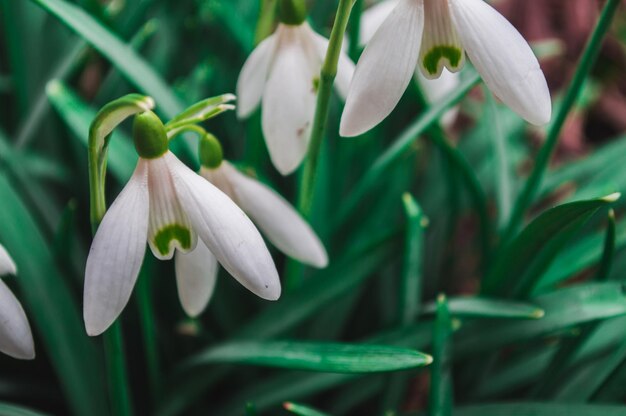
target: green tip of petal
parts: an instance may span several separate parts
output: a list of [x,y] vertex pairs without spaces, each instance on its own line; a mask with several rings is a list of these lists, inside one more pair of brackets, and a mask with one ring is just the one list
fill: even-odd
[[140,157],[147,159],[154,159],[159,157],[166,153],[168,149],[168,140],[165,128],[163,124],[156,114],[150,111],[146,111],[135,116],[133,127],[133,137],[136,149]]
[[188,228],[177,224],[172,224],[163,228],[157,232],[154,238],[154,245],[158,251],[163,256],[167,256],[171,251],[171,242],[178,241],[182,249],[187,250],[191,249],[191,233]]
[[438,46],[433,48],[424,55],[423,62],[423,67],[430,75],[435,76],[440,72],[439,62],[444,59],[448,61],[452,68],[458,68],[462,60],[463,51],[457,47],[453,46]]

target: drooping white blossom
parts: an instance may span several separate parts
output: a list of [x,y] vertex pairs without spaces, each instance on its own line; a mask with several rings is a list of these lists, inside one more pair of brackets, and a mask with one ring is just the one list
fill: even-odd
[[364,133],[385,119],[395,107],[406,89],[417,66],[426,79],[438,79],[445,69],[457,73],[463,66],[467,55],[491,91],[506,104],[529,122],[538,125],[547,124],[551,117],[551,101],[548,86],[537,60],[528,44],[514,27],[501,15],[483,0],[399,0],[367,45],[358,63],[347,99],[341,123],[340,132],[342,136],[354,136]]
[[[95,235],[87,262],[84,292],[84,319],[88,335],[97,335],[105,331],[115,320],[128,302],[143,261],[147,242],[155,256],[162,260],[171,259],[175,252],[190,253],[199,245],[204,245],[222,266],[245,287],[264,299],[275,300],[280,296],[281,288],[277,271],[267,248],[259,232],[246,215],[228,196],[187,167],[167,149],[167,139],[163,130],[157,146],[151,145],[139,150],[140,157],[134,174],[106,213]],[[184,305],[193,305],[194,290],[199,283],[178,277],[179,293]],[[142,150],[151,157],[142,157]]]
[[[29,323],[25,313],[20,303],[15,296],[4,282],[0,279],[0,351],[12,357],[20,359],[33,359],[35,356],[34,343]],[[17,271],[16,265],[4,247],[0,244],[0,277],[8,274],[15,275]]]
[[[328,46],[328,39],[314,32],[306,21],[296,25],[280,23],[274,33],[258,45],[244,64],[237,83],[238,109],[238,117],[247,118],[260,104],[262,108],[262,129],[272,162],[279,172],[284,175],[291,173],[300,165],[306,154],[315,109],[317,92],[321,68]],[[335,85],[339,94],[345,99],[354,70],[354,63],[342,52],[339,63]]]

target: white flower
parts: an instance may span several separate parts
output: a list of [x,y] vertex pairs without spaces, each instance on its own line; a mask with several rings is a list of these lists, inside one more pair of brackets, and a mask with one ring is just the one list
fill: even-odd
[[539,125],[547,124],[551,117],[551,99],[545,78],[533,53],[526,41],[508,21],[483,0],[400,0],[368,44],[357,66],[342,118],[340,132],[344,136],[355,136],[363,133],[375,126],[388,116],[395,107],[406,89],[417,65],[427,79],[437,79],[445,67],[452,72],[458,72],[463,66],[466,53],[492,92],[511,108],[531,123]]
[[[22,359],[33,359],[35,356],[34,343],[30,327],[25,313],[20,303],[2,280],[0,280],[0,351],[15,358]],[[0,244],[0,276],[10,274],[15,275],[17,270],[15,264],[3,246]]]
[[[274,165],[281,174],[286,175],[294,171],[301,163],[307,151],[312,122],[315,110],[317,90],[321,68],[328,45],[328,40],[313,31],[307,22],[297,25],[279,24],[275,33],[259,44],[249,57],[243,67],[237,83],[238,109],[238,117],[243,118],[248,117],[262,101],[262,128],[271,159]],[[346,55],[342,53],[339,62],[337,77],[335,84],[340,95],[345,98],[354,70],[354,65]]]
[[[429,103],[436,103],[445,97],[459,86],[460,82],[460,78],[458,73],[453,73],[444,68],[440,77],[433,79],[429,79],[424,76],[419,68],[415,69],[415,78]],[[400,0],[386,0],[376,4],[362,13],[361,20],[359,44],[363,46],[367,45],[377,31],[398,4]],[[459,107],[455,106],[446,112],[442,118],[442,124],[447,127],[451,126],[455,121],[459,111]]]
[[[151,158],[140,157],[134,174],[107,212],[96,233],[87,262],[84,295],[84,317],[88,335],[97,335],[105,331],[121,312],[127,303],[141,266],[147,241],[154,255],[163,260],[172,258],[176,249],[182,253],[190,253],[197,247],[206,246],[224,268],[245,287],[263,299],[276,300],[280,295],[280,282],[274,263],[260,234],[247,216],[225,194],[188,168],[167,150]],[[183,305],[189,304],[188,297],[196,287],[196,282],[179,277],[177,281]]]
[[[323,269],[328,263],[327,253],[319,239],[311,227],[283,197],[265,185],[241,173],[227,161],[223,161],[218,168],[212,169],[203,166],[200,171],[201,175],[225,193],[244,211],[275,246],[285,254],[306,264]],[[188,285],[178,285],[191,289],[179,294],[186,312],[191,316],[196,316],[205,308],[210,299],[216,281],[217,271],[217,264],[209,249],[199,241],[196,250],[188,254],[176,254],[176,273],[178,279],[188,281]]]

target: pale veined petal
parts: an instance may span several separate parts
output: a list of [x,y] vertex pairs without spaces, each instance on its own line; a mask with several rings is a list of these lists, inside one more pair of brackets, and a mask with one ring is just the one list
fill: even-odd
[[25,313],[20,303],[4,282],[0,280],[0,351],[13,357],[19,359],[33,359],[35,356],[34,344],[30,327]]
[[[416,79],[429,103],[433,104],[438,102],[444,98],[450,93],[456,89],[460,83],[460,75],[457,73],[452,73],[444,68],[440,77],[436,79],[428,79],[422,74],[421,70],[416,70]],[[444,126],[449,127],[455,121],[459,111],[459,106],[454,106],[443,115],[441,121]]]
[[398,103],[410,82],[417,65],[424,23],[423,2],[414,0],[402,0],[381,26],[365,49],[357,65],[341,120],[340,135],[348,137],[357,136],[371,129],[387,117]]
[[150,202],[148,241],[153,254],[161,260],[172,259],[175,248],[185,253],[191,250],[196,246],[197,236],[193,231],[190,222],[181,205],[176,192],[166,159],[162,157],[146,161],[148,168],[148,183]]
[[199,237],[227,271],[245,287],[260,297],[270,300],[277,300],[281,293],[280,281],[274,263],[260,234],[250,220],[238,206],[226,195],[209,182],[189,169],[172,154],[166,154],[172,173],[176,190],[192,224]]
[[273,244],[281,251],[287,255],[304,263],[320,268],[326,267],[328,263],[328,257],[325,249],[318,237],[311,227],[283,197],[265,185],[239,172],[228,162],[224,162],[219,169],[223,171],[223,175],[229,178],[235,194],[234,200],[251,218]]
[[[351,59],[347,55],[344,50],[342,50],[339,58],[337,72],[334,84],[335,87],[340,96],[345,100],[346,99],[351,81],[354,74],[355,66]],[[328,48],[329,40],[313,31],[309,26],[309,36],[310,36],[315,48],[317,56],[320,62],[320,66],[324,62]]]
[[545,125],[551,120],[551,102],[550,93],[543,73],[529,45],[514,27],[501,15],[483,0],[450,0],[450,7],[457,32],[472,62],[492,92],[508,106],[532,124]]
[[362,13],[360,31],[360,45],[366,45],[372,38],[376,32],[398,4],[400,0],[384,0],[367,9]]
[[237,113],[239,118],[246,118],[257,108],[261,101],[275,49],[275,44],[276,35],[271,35],[260,43],[254,50],[245,62],[238,79],[236,88],[238,100],[237,105]]
[[199,315],[203,312],[210,300],[214,291],[218,272],[218,264],[217,260],[202,241],[198,241],[196,248],[192,251],[188,253],[177,252],[175,256],[175,265],[177,285],[179,297],[183,308],[186,314],[191,317],[195,317]]
[[0,276],[4,275],[9,274],[15,275],[17,271],[16,265],[4,247],[0,244]]
[[306,154],[315,107],[320,66],[319,61],[313,62],[309,53],[306,39],[302,34],[303,26],[289,26],[281,25],[277,34],[277,50],[263,97],[262,110],[262,128],[271,159],[274,165],[281,174],[286,175],[294,171],[300,164]]
[[107,212],[95,235],[87,261],[84,291],[84,317],[87,333],[92,336],[101,334],[115,321],[127,303],[138,276],[145,253],[148,230],[149,203],[148,186],[148,168],[145,160],[140,159],[132,177]]
[[463,67],[465,60],[465,52],[460,42],[450,16],[449,7],[447,0],[424,0],[424,30],[420,52],[419,67],[425,77],[429,79],[438,79],[445,67],[452,72],[457,72]]

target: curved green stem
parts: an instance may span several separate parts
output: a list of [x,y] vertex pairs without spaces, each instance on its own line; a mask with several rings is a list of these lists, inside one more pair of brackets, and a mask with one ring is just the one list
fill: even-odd
[[337,11],[324,63],[321,70],[319,87],[315,114],[311,134],[308,155],[301,182],[298,205],[301,212],[305,217],[309,216],[312,205],[317,170],[322,142],[325,134],[332,88],[336,75],[344,36],[352,8],[353,0],[340,0]]
[[561,132],[569,114],[576,102],[581,92],[587,77],[594,65],[600,52],[602,42],[609,29],[621,0],[608,0],[604,8],[600,18],[587,44],[573,78],[567,90],[562,104],[558,109],[555,118],[548,131],[546,141],[537,155],[535,165],[516,203],[503,239],[503,244],[510,240],[517,232],[529,207],[533,203],[558,141]]

